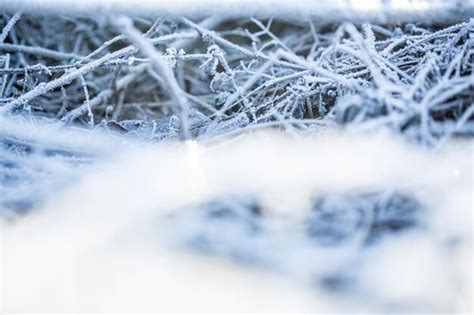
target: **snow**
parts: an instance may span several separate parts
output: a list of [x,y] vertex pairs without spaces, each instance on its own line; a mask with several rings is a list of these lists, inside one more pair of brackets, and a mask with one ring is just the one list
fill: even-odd
[[9,11],[44,12],[62,13],[66,11],[80,14],[93,12],[98,15],[117,13],[171,16],[190,16],[198,18],[206,17],[212,14],[225,17],[272,16],[297,19],[310,18],[336,21],[353,20],[367,20],[383,22],[392,21],[418,21],[422,20],[427,22],[456,20],[462,17],[467,18],[473,15],[474,5],[474,0],[455,1],[433,0],[388,0],[336,0],[328,1],[300,0],[296,1],[276,0],[262,0],[258,1],[246,0],[188,0],[162,1],[143,0],[139,1],[107,0],[87,0],[74,2],[62,0],[5,0],[0,3],[0,7]]
[[[472,253],[472,216],[473,165],[473,143],[451,143],[444,149],[435,153],[409,144],[389,133],[359,136],[333,131],[320,135],[297,137],[265,130],[214,143],[191,142],[152,145],[136,144],[123,146],[112,155],[98,159],[92,167],[64,189],[58,190],[43,205],[14,224],[2,223],[2,262],[3,308],[6,312],[169,311],[321,311],[325,312],[362,311],[424,311],[460,312],[472,309],[469,257]],[[369,191],[407,191],[423,206],[422,219],[416,228],[396,233],[389,233],[373,244],[366,244],[352,234],[349,241],[327,247],[309,242],[300,229],[310,213],[311,198],[358,193]],[[266,228],[262,236],[254,237],[238,228],[239,220],[213,225],[194,216],[200,204],[216,200],[230,200],[226,196],[243,200],[250,197],[259,199]],[[196,247],[192,250],[180,240],[192,238],[201,223],[210,242],[218,242],[211,254]],[[254,260],[241,261],[239,253],[254,253]],[[345,278],[350,279],[345,290]]]
[[63,1],[0,1],[2,30],[0,40],[0,312],[155,312],[159,311],[216,312],[277,311],[339,313],[367,312],[384,313],[472,313],[472,221],[474,177],[472,35],[474,2],[426,0],[358,1],[188,1]]

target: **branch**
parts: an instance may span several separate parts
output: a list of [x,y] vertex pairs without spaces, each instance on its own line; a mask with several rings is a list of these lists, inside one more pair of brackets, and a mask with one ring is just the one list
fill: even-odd
[[157,51],[150,40],[144,36],[139,30],[134,27],[131,19],[125,16],[121,16],[112,22],[131,42],[139,48],[141,52],[149,58],[152,66],[161,78],[161,84],[170,95],[174,103],[180,118],[180,136],[181,140],[186,140],[190,138],[188,123],[188,104],[186,96],[176,79],[171,68],[161,53]]

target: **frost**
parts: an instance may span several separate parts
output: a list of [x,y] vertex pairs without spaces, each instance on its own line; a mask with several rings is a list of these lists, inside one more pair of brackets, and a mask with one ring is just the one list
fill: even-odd
[[[95,44],[82,46],[83,31],[95,22],[88,20],[60,19],[54,22],[46,17],[40,20],[45,27],[50,24],[66,26],[69,22],[78,24],[74,36],[58,38],[52,46],[50,38],[33,30],[37,43],[49,48],[3,43],[0,49],[10,54],[11,65],[19,58],[35,60],[18,68],[3,67],[0,71],[7,81],[12,73],[18,78],[27,75],[31,83],[26,90],[16,81],[5,84],[2,111],[8,112],[32,101],[46,116],[59,118],[68,123],[79,120],[92,126],[104,119],[117,121],[138,119],[167,121],[174,113],[183,125],[177,134],[192,134],[197,138],[207,138],[216,125],[221,123],[235,126],[222,129],[222,133],[255,128],[273,123],[284,129],[293,128],[288,122],[298,120],[305,126],[336,123],[352,132],[387,127],[402,133],[412,140],[433,147],[453,136],[470,135],[472,128],[472,20],[445,27],[419,27],[409,23],[404,26],[363,24],[360,29],[355,24],[345,23],[328,32],[323,26],[305,22],[300,27],[284,21],[276,27],[274,21],[252,19],[241,26],[231,22],[219,27],[224,21],[213,18],[200,24],[187,19],[149,21],[150,28],[138,42],[163,45],[155,52],[148,46],[147,53],[128,43],[126,35],[111,36],[107,29],[95,30]],[[208,128],[187,125],[190,109],[208,118]],[[163,49],[163,63],[172,70],[161,80],[162,71],[150,70],[156,59],[149,54],[161,53]],[[24,15],[14,21],[17,28],[11,27],[20,37],[31,28],[30,16]],[[58,97],[58,88],[64,88],[69,109],[60,111],[49,100]],[[234,115],[249,118],[246,123],[228,124]],[[106,109],[110,101],[118,100],[112,115],[108,116]],[[75,53],[63,51],[64,46],[77,46]],[[126,47],[116,50],[112,43],[121,43]],[[131,22],[124,26],[116,26],[127,32]],[[79,85],[71,83],[75,80],[81,81],[82,93]],[[178,79],[171,89],[166,84]],[[134,32],[132,38],[136,41],[140,34]],[[158,88],[149,88],[158,82]]]
[[[469,219],[472,202],[472,138],[474,134],[473,51],[473,21],[452,10],[434,20],[400,19],[396,14],[374,19],[365,8],[364,23],[335,14],[321,19],[302,19],[326,12],[324,2],[283,2],[281,6],[293,5],[290,11],[272,18],[260,12],[248,18],[253,9],[268,8],[268,3],[252,3],[247,11],[212,15],[200,21],[197,14],[163,16],[124,14],[117,2],[104,16],[76,15],[80,3],[72,5],[68,15],[2,11],[0,42],[0,219],[4,297],[6,311],[210,311],[295,311],[335,313],[360,312],[471,312],[472,223]],[[456,1],[458,10],[469,7]],[[425,2],[409,3],[414,9]],[[448,5],[432,2],[437,9]],[[384,8],[395,4],[383,0]],[[342,1],[345,8],[354,1]],[[451,19],[439,22],[447,14]]]

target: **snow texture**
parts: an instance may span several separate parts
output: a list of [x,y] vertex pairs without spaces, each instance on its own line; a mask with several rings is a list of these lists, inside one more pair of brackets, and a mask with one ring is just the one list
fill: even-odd
[[[4,1],[10,8],[2,14],[0,41],[0,312],[58,312],[257,311],[451,313],[472,312],[472,213],[474,182],[474,92],[474,20],[449,10],[450,18],[411,23],[409,17],[402,23],[383,22],[359,23],[360,19],[340,23],[338,19],[314,20],[272,18],[230,18],[224,15],[182,17],[116,16],[120,8],[106,16],[42,15],[14,11],[22,5]],[[60,1],[40,4],[47,12],[49,4],[62,6]],[[99,8],[119,6],[111,0]]]
[[92,172],[83,172],[82,178],[15,223],[2,223],[3,302],[5,311],[135,311],[283,311],[300,311],[459,312],[471,309],[472,216],[472,145],[451,144],[448,151],[434,153],[410,145],[393,136],[353,136],[334,134],[297,138],[272,132],[246,135],[234,140],[209,144],[163,144],[147,148],[138,146],[123,151]]

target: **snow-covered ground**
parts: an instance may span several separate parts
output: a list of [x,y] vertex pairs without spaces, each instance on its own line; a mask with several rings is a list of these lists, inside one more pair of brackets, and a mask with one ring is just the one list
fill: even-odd
[[[2,310],[6,312],[42,312],[271,311],[353,312],[357,311],[398,312],[467,312],[472,310],[472,226],[473,142],[453,142],[436,152],[418,148],[388,133],[355,136],[336,131],[328,131],[320,135],[297,137],[270,131],[246,134],[224,141],[200,143],[194,142],[150,145],[110,136],[71,131],[50,139],[50,146],[56,146],[68,139],[68,148],[96,153],[87,167],[81,166],[81,175],[70,176],[58,160],[55,168],[50,168],[57,183],[67,179],[67,185],[53,188],[34,210],[20,218],[10,215],[1,224]],[[346,197],[375,192],[396,192],[413,200],[417,212],[410,226],[384,230],[369,242],[369,227],[377,222],[370,208],[353,201],[336,219],[344,237],[328,245],[307,229],[317,198],[336,198],[332,210],[338,215]],[[57,129],[47,128],[36,122],[36,133],[23,133],[26,137],[37,139],[59,134]],[[210,202],[224,203],[223,210],[212,215],[199,215],[200,205]],[[257,200],[259,216],[249,216],[245,209],[246,200]],[[30,122],[16,122],[16,126],[33,128]],[[258,234],[245,227],[259,224]],[[366,216],[356,217],[359,210]]]
[[0,313],[177,312],[244,312],[249,311],[347,313],[472,313],[472,275],[474,163],[474,49],[474,1],[405,0],[355,1],[278,0],[248,1],[126,1],[0,0]]

